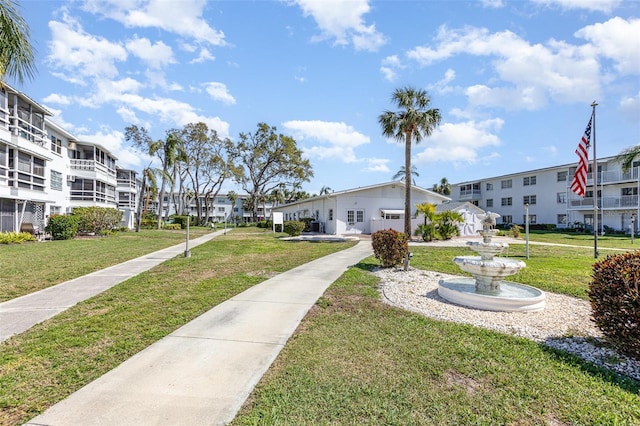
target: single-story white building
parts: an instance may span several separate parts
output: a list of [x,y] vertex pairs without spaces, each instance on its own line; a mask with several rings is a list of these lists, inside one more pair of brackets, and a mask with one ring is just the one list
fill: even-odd
[[[341,191],[297,201],[292,203],[273,207],[272,211],[283,213],[284,220],[299,220],[303,218],[313,218],[312,231],[333,235],[354,234],[370,234],[383,229],[394,229],[403,233],[404,225],[404,197],[405,187],[403,181],[394,181],[385,183]],[[438,205],[450,201],[450,198],[426,189],[412,185],[411,194],[412,209],[415,213],[415,204],[429,203]],[[420,217],[412,217],[412,230],[424,221]]]
[[469,202],[449,202],[447,203],[436,205],[436,213],[440,213],[446,211],[453,211],[462,214],[463,218],[463,222],[458,225],[460,236],[477,236],[479,230],[482,230],[482,220],[477,216],[484,214],[485,211]]

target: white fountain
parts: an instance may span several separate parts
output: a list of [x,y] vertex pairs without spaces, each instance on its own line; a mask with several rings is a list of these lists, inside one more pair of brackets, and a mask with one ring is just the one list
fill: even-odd
[[494,311],[514,312],[539,311],[545,308],[545,296],[543,292],[535,287],[502,280],[507,276],[513,275],[526,266],[524,262],[514,259],[493,256],[500,254],[509,244],[492,242],[492,238],[498,232],[494,228],[498,214],[488,212],[482,216],[483,230],[478,232],[483,236],[483,242],[467,242],[471,249],[481,256],[459,256],[454,258],[454,262],[464,271],[472,274],[473,278],[463,277],[439,281],[438,294],[446,300],[461,305],[479,309]]

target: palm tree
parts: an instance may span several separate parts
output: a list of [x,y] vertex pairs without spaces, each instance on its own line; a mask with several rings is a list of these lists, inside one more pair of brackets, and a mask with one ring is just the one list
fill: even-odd
[[330,187],[326,186],[322,186],[319,194],[320,196],[329,194],[330,192],[334,192],[333,191]]
[[451,194],[451,186],[448,181],[446,177],[444,177],[440,180],[440,184],[434,184],[432,188],[432,191],[447,196]]
[[640,155],[640,145],[635,145],[624,150],[618,155],[617,160],[622,163],[622,169],[624,173],[630,170],[633,164],[634,159]]
[[[184,151],[181,145],[181,141],[175,132],[170,132],[164,141],[157,141],[150,150],[150,154],[154,155],[157,151],[161,151],[160,155],[162,163],[161,185],[159,191],[158,217],[157,220],[157,229],[161,229],[163,217],[163,208],[165,188],[167,181],[173,186],[174,182],[171,172],[174,168],[176,161],[185,157]],[[168,202],[168,209],[167,214],[169,214],[170,203]]]
[[[405,166],[401,166],[400,168],[392,178],[392,180],[400,180],[404,181],[406,177]],[[411,167],[411,175],[416,176],[414,177],[419,177],[419,172],[418,174],[417,169],[413,164]],[[413,177],[412,180],[413,185],[416,185],[415,180]]]
[[238,197],[235,191],[229,191],[227,195],[227,197],[231,202],[231,206],[232,216],[234,224],[236,222],[234,213],[235,211],[235,207],[237,203]]
[[407,239],[411,237],[411,147],[413,139],[417,143],[421,142],[423,138],[430,136],[441,121],[441,115],[439,109],[429,108],[431,100],[426,91],[409,87],[394,90],[392,100],[400,110],[396,112],[386,111],[381,114],[378,119],[385,137],[392,137],[400,142],[404,141],[405,145],[405,208],[404,229]]
[[30,42],[30,31],[29,27],[19,11],[17,4],[14,0],[0,0],[0,38],[0,86],[5,77],[15,78],[21,85],[26,78],[33,78],[35,71],[35,67],[34,50]]

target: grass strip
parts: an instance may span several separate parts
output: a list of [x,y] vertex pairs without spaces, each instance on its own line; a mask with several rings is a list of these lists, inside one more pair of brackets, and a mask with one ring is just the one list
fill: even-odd
[[[108,237],[79,238],[71,240],[51,241],[0,246],[0,264],[2,268],[0,275],[0,302],[34,292],[89,273],[171,246],[185,242],[186,231],[152,230],[142,230],[138,232],[118,232]],[[190,232],[190,238],[196,238],[210,232],[210,228],[194,227]]]
[[19,335],[0,343],[0,425],[21,424],[115,367],[136,353],[225,300],[270,277],[312,260],[354,245],[354,242],[340,243],[284,242],[269,233],[239,233],[233,232],[194,248],[190,258],[177,257],[108,290]]
[[321,300],[314,306],[233,422],[232,425],[312,425],[321,424],[344,425],[405,425],[409,424],[440,425],[478,424],[483,425],[508,424],[526,425],[557,424],[591,425],[596,424],[640,425],[640,384],[591,366],[578,359],[527,340],[469,326],[434,320],[381,303],[376,287],[379,280],[367,271],[378,263],[370,257],[347,272],[329,288]]

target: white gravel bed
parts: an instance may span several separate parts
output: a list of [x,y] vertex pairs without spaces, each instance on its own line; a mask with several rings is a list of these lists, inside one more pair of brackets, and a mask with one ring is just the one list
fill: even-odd
[[452,304],[439,296],[437,291],[439,280],[456,277],[451,275],[411,268],[407,271],[393,268],[379,268],[373,273],[381,279],[380,286],[383,300],[387,303],[435,319],[468,324],[530,339],[548,346],[574,354],[589,362],[605,367],[640,381],[640,361],[627,357],[597,343],[601,342],[602,334],[591,320],[591,308],[589,302],[569,296],[546,292],[546,308],[539,312],[498,312],[484,311]]

